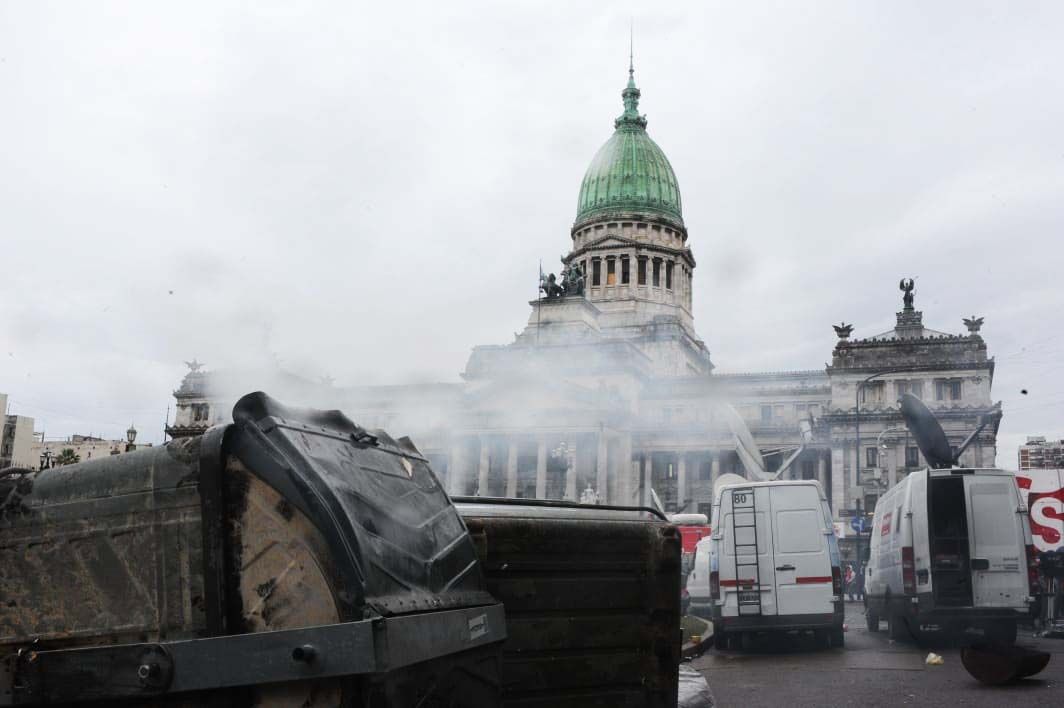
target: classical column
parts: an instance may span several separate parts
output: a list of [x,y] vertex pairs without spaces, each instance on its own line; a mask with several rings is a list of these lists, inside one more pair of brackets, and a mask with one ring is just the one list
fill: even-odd
[[713,487],[721,475],[720,464],[720,457],[722,452],[719,448],[711,452],[712,456],[711,469],[710,486],[712,491]]
[[831,491],[827,485],[827,470],[826,457],[827,453],[824,451],[818,451],[817,468],[817,478],[826,496],[829,498],[831,497]]
[[517,472],[518,450],[517,441],[511,440],[509,444],[506,473],[506,496],[512,498],[517,497]]
[[536,487],[536,498],[541,499],[546,499],[546,482],[547,460],[547,444],[546,440],[542,438],[538,440],[537,447]]
[[889,464],[888,471],[888,488],[893,487],[897,482],[897,475],[898,447],[894,446],[885,452],[884,456],[888,457],[887,462]]
[[686,455],[682,452],[678,454],[677,469],[677,509],[682,510],[687,499],[687,482]]
[[606,435],[600,431],[598,438],[596,465],[596,490],[600,503],[606,504],[609,496],[608,483],[608,441]]
[[632,492],[635,486],[633,483],[632,442],[631,434],[624,434],[620,440],[618,456],[619,460],[619,476],[617,488],[619,497],[615,502],[624,505],[632,505],[635,501],[632,496]]
[[639,505],[644,506],[652,506],[650,491],[652,487],[651,478],[651,456],[642,450],[638,454],[639,461],[638,464],[638,485],[640,488],[640,494]]
[[480,451],[478,473],[478,483],[477,496],[488,496],[488,480],[490,471],[489,442],[487,438],[481,438],[480,445]]
[[460,443],[456,442],[452,444],[449,465],[449,486],[451,495],[462,495],[466,493],[465,486],[465,475],[466,477],[465,463],[463,457],[463,449]]
[[565,485],[565,499],[569,501],[579,501],[578,492],[576,488],[577,482],[577,471],[578,457],[575,442],[570,447],[567,456],[567,465]]
[[845,454],[844,448],[840,447],[831,449],[832,461],[831,495],[832,507],[835,518],[840,518],[840,512],[845,506],[845,491],[846,477],[844,464]]

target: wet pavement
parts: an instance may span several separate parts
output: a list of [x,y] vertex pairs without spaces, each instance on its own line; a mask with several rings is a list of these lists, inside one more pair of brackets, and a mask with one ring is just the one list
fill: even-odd
[[[861,603],[846,603],[846,648],[818,650],[811,635],[787,635],[781,640],[759,639],[747,650],[708,651],[690,664],[705,676],[720,707],[783,706],[895,706],[900,705],[965,706],[1064,705],[1064,639],[1033,638],[1031,631],[1021,628],[1017,644],[1053,653],[1049,666],[1038,675],[1009,686],[991,687],[978,683],[961,665],[959,641],[930,637],[922,647],[912,642],[891,642],[886,635],[886,622],[878,633],[867,632]],[[931,667],[924,663],[929,650],[944,656],[944,665]]]

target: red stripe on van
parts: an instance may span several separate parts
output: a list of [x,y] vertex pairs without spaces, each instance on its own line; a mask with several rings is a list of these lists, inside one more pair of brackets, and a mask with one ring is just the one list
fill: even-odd
[[747,579],[739,581],[737,580],[729,580],[725,579],[720,581],[720,585],[723,587],[735,587],[740,585],[747,586],[751,586],[755,585],[754,579]]
[[797,584],[809,584],[832,583],[832,576],[807,576],[805,577],[799,577],[795,580]]

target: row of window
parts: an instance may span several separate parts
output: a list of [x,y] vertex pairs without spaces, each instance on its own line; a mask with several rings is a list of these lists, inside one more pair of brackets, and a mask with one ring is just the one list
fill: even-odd
[[[630,256],[618,256],[620,257],[591,258],[591,287],[598,287],[604,284],[610,286],[619,284],[624,285],[631,284]],[[675,262],[663,259],[637,256],[637,285],[647,285],[649,276],[650,285],[660,287],[664,278],[664,287],[671,290],[673,286],[673,277]],[[587,260],[580,261],[580,267],[586,279],[588,275]],[[605,261],[605,273],[603,273],[603,261]]]
[[[785,419],[786,407],[784,404],[762,404],[760,407],[760,419],[762,423],[766,424]],[[804,417],[807,413],[811,415],[816,416],[820,414],[820,404],[795,403],[794,406],[796,416],[800,418]]]
[[[955,401],[962,399],[962,380],[958,378],[947,379],[943,378],[933,380],[935,401]],[[861,389],[860,399],[862,403],[884,403],[886,392],[886,381],[872,381],[864,384]],[[893,382],[897,399],[907,393],[911,393],[919,399],[924,399],[924,380],[897,380]]]
[[[918,446],[906,446],[904,456],[904,465],[907,469],[921,466],[920,452]],[[872,468],[879,467],[880,461],[880,450],[875,447],[867,447],[865,464],[866,468]],[[951,446],[951,449],[955,455],[957,451],[957,446]]]
[[640,230],[646,230],[648,227],[654,231],[663,231],[670,236],[679,235],[670,228],[660,226],[656,224],[650,225],[640,222],[626,222],[618,223],[598,224],[594,226],[583,229],[579,235],[589,236],[592,231],[615,230],[619,228],[630,228],[634,227]]

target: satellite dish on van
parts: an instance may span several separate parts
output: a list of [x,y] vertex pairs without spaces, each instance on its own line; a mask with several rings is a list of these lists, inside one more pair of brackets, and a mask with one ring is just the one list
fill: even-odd
[[726,473],[719,476],[713,487],[713,498],[715,503],[719,493],[720,488],[726,485],[743,484],[749,483],[750,480],[733,473]]
[[732,405],[726,403],[721,406],[724,412],[727,423],[733,434],[736,452],[751,481],[766,481],[772,479],[773,475],[767,474],[765,462],[755,441],[745,422]]
[[909,430],[930,467],[937,469],[950,468],[954,463],[954,455],[948,440],[941,425],[935,416],[921,400],[911,393],[905,393],[901,399],[901,414]]

